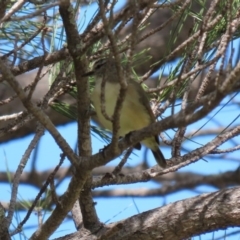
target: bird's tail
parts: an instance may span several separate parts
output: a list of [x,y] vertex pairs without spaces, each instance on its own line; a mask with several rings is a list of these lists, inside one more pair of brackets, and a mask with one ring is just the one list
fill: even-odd
[[159,141],[158,136],[153,136],[155,137],[151,137],[143,140],[142,143],[146,145],[147,147],[151,149],[156,161],[160,167],[165,168],[166,168],[167,164],[165,158],[163,154],[159,148]]
[[161,168],[166,168],[167,164],[166,165],[166,161],[163,154],[159,148],[158,148],[154,150],[152,150],[153,156],[154,154],[155,159],[159,166],[163,167]]

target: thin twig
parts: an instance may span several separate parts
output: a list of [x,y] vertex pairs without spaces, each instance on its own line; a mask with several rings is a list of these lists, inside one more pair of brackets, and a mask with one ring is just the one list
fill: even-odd
[[44,128],[43,127],[39,125],[37,128],[37,131],[33,139],[26,150],[19,164],[15,174],[13,180],[11,195],[10,204],[7,219],[7,223],[8,227],[9,227],[12,221],[13,213],[14,215],[16,201],[17,197],[18,189],[21,176],[22,173],[30,156],[31,153],[37,144],[44,132]]
[[32,204],[23,220],[21,221],[17,227],[11,234],[11,236],[15,235],[17,232],[21,231],[22,228],[25,223],[26,223],[30,216],[32,212],[36,206],[43,193],[45,192],[47,188],[50,183],[54,178],[54,177],[61,165],[62,165],[65,158],[66,157],[65,154],[61,154],[61,157],[59,163],[55,168],[53,172],[49,175],[46,181],[40,190]]

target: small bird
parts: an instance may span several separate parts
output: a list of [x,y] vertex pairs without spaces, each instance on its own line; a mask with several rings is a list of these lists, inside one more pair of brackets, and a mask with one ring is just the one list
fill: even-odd
[[[112,131],[112,122],[106,119],[101,110],[101,85],[103,78],[105,82],[105,110],[108,116],[112,116],[114,112],[116,104],[120,89],[120,85],[117,73],[116,63],[113,58],[105,58],[99,60],[94,63],[93,70],[83,75],[84,76],[95,76],[95,86],[91,94],[91,100],[95,108],[97,116],[99,122],[103,127]],[[137,130],[139,130],[155,122],[155,118],[150,106],[149,101],[143,89],[139,83],[134,80],[131,76],[128,76],[127,81],[128,85],[126,95],[122,107],[120,114],[120,124],[119,135],[122,137],[131,132]],[[159,140],[158,135],[156,135],[143,140],[142,143],[146,146],[151,149],[154,156],[158,165],[165,169],[166,166],[166,161],[162,153],[159,148]]]

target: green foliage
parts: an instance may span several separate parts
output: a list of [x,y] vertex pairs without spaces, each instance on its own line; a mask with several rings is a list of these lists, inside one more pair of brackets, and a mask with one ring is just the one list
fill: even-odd
[[[78,117],[77,113],[77,109],[76,105],[71,105],[63,102],[57,101],[52,103],[51,102],[51,107],[56,111],[65,116],[73,120],[76,120],[76,122]],[[110,141],[109,132],[105,130],[100,127],[94,126],[92,124],[91,128],[92,132],[95,137],[98,137],[104,141],[108,143]]]

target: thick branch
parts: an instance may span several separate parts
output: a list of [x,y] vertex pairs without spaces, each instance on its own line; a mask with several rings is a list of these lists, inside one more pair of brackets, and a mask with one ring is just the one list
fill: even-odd
[[[78,143],[79,155],[83,157],[87,157],[91,155],[91,151],[90,124],[90,119],[89,110],[90,106],[89,93],[88,79],[80,77],[86,72],[86,64],[84,64],[84,60],[79,58],[79,57],[76,53],[77,46],[82,47],[82,43],[80,40],[78,32],[77,27],[74,21],[74,12],[71,6],[70,1],[66,0],[62,0],[59,8],[60,12],[64,25],[67,37],[69,51],[73,59],[77,88],[78,123]],[[83,190],[82,188],[80,199],[79,198],[82,215],[84,226],[88,229],[92,229],[99,228],[100,223],[94,206],[94,202],[92,198],[91,189],[92,177],[90,172],[85,183]]]
[[[237,188],[227,189],[219,191],[213,193],[203,194],[196,197],[176,202],[163,207],[151,210],[131,217],[127,219],[113,224],[109,224],[95,235],[85,235],[85,240],[92,239],[125,240],[129,239],[134,240],[142,239],[147,240],[161,239],[168,240],[173,240],[186,239],[199,234],[229,227],[239,226],[240,216],[240,210],[239,206],[240,202],[240,189],[238,186]],[[58,239],[58,240],[75,239],[83,237],[82,233],[78,232]]]

